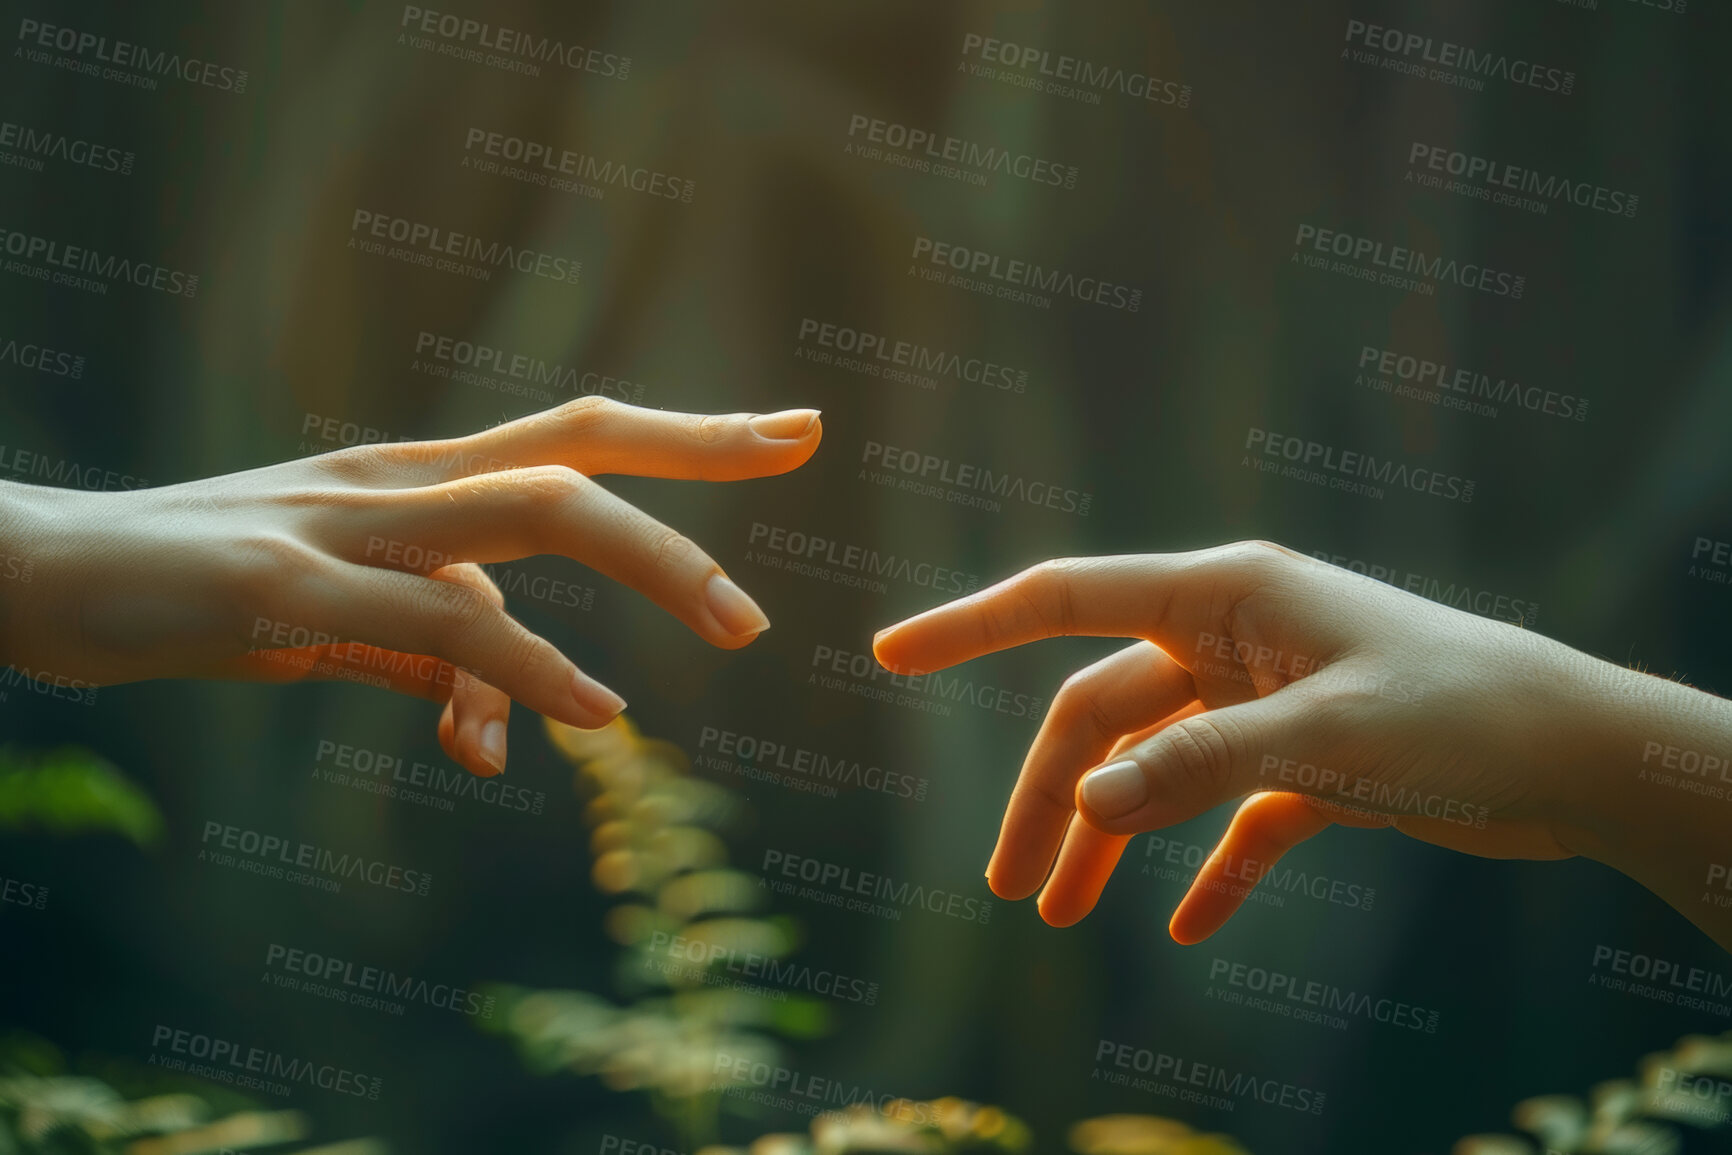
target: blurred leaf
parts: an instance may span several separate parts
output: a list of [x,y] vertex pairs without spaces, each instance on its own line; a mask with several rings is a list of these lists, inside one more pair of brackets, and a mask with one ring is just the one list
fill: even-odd
[[1581,1144],[1589,1128],[1587,1107],[1581,1100],[1571,1096],[1553,1095],[1532,1098],[1518,1103],[1512,1112],[1512,1121],[1517,1127],[1538,1137],[1544,1148],[1570,1151]]
[[0,826],[15,829],[41,828],[55,833],[114,832],[144,848],[160,842],[164,820],[148,795],[99,755],[79,747],[64,747],[41,754],[27,755],[8,748],[0,751]]
[[[1080,1121],[1071,1127],[1068,1137],[1069,1147],[1080,1155],[1171,1155],[1188,1149],[1180,1146],[1199,1138],[1187,1124],[1163,1117],[1140,1115],[1110,1115]],[[1229,1142],[1219,1150],[1235,1153],[1240,1150]]]
[[1514,1136],[1485,1134],[1465,1137],[1457,1142],[1452,1149],[1452,1155],[1534,1155],[1536,1149],[1527,1141]]

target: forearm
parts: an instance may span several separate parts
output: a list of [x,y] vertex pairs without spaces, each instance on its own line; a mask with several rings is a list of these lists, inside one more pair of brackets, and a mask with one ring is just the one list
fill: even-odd
[[1568,759],[1575,769],[1561,780],[1565,819],[1557,834],[1571,849],[1615,868],[1656,893],[1721,945],[1732,952],[1732,702],[1668,680],[1597,662],[1598,670],[1584,670],[1573,693],[1578,731],[1568,746]]
[[89,548],[71,528],[105,512],[89,504],[110,495],[0,481],[0,666],[15,666],[49,674],[68,673],[80,629],[78,606],[85,579],[78,560]]

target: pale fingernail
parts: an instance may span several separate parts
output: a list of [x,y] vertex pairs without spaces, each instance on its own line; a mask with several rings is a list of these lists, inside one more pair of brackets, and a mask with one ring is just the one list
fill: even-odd
[[611,720],[625,708],[626,703],[618,694],[590,677],[581,670],[573,668],[572,697],[581,711],[598,716],[594,720],[596,728]]
[[1142,807],[1148,800],[1147,784],[1142,769],[1136,762],[1127,760],[1111,764],[1090,773],[1083,778],[1081,788],[1082,799],[1097,815],[1109,819],[1122,817]]
[[482,760],[497,773],[503,772],[506,756],[506,740],[507,730],[505,722],[496,719],[487,722],[482,728],[478,742],[478,753]]
[[736,636],[759,633],[771,626],[768,618],[752,599],[725,575],[718,573],[711,577],[706,588],[706,599],[710,611],[725,630]]
[[809,434],[819,419],[820,411],[813,409],[794,409],[750,417],[748,424],[759,436],[772,440],[801,440]]

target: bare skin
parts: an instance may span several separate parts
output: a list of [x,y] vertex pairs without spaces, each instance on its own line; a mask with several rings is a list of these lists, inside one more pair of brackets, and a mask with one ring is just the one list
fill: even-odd
[[1238,812],[1170,921],[1175,940],[1197,943],[1226,923],[1259,877],[1289,849],[1334,824],[1388,828],[1456,851],[1492,858],[1554,859],[1583,854],[1646,885],[1727,949],[1732,949],[1732,851],[1727,806],[1644,775],[1681,751],[1732,753],[1732,703],[1683,685],[1613,665],[1521,628],[1454,610],[1269,543],[1246,542],[1189,553],[1053,561],[879,632],[874,648],[881,663],[900,674],[927,672],[1042,638],[1071,635],[1136,638],[1137,643],[1073,675],[1054,698],[1011,794],[987,876],[994,893],[1013,901],[1040,892],[1039,911],[1052,925],[1071,925],[1092,910],[1131,835],[1165,828],[1234,800]]
[[621,711],[624,701],[506,613],[501,594],[479,565],[548,553],[568,556],[638,590],[718,648],[744,647],[770,624],[764,614],[700,547],[590,480],[605,474],[726,481],[780,474],[804,465],[822,438],[816,410],[709,416],[642,409],[588,397],[477,434],[453,439],[356,447],[228,475],[133,492],[97,493],[0,482],[0,543],[32,564],[31,581],[10,583],[0,601],[0,661],[40,676],[103,685],[153,678],[228,678],[266,682],[382,676],[392,689],[444,703],[438,734],[447,754],[476,774],[493,775],[505,768],[505,726],[511,700],[573,726],[598,727]]

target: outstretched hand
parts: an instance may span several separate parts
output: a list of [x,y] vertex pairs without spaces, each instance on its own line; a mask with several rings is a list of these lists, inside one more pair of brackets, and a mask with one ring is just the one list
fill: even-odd
[[620,712],[625,702],[508,614],[481,564],[552,553],[570,557],[640,591],[716,647],[743,647],[770,624],[760,609],[703,549],[591,480],[605,474],[725,481],[781,474],[806,463],[822,437],[816,410],[708,416],[641,409],[600,398],[587,398],[454,440],[367,445],[209,479],[123,493],[95,493],[12,484],[0,488],[0,533],[34,562],[33,580],[0,608],[0,660],[35,673],[100,685],[163,676],[261,680],[364,679],[445,704],[438,735],[447,754],[477,775],[504,769],[506,721],[511,700],[573,726],[596,728]]

